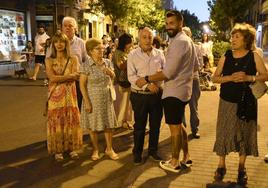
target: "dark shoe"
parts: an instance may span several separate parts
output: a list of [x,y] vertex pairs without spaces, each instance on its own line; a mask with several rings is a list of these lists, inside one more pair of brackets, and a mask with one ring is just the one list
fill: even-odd
[[268,154],[266,154],[264,158],[264,160],[267,164],[268,162]]
[[239,170],[238,171],[237,184],[242,185],[246,185],[247,183],[248,177],[246,171],[246,169],[241,169]]
[[163,159],[156,153],[151,153],[153,154],[149,154],[148,157],[153,159],[155,161],[160,161]]
[[215,176],[214,177],[215,181],[222,181],[226,173],[226,168],[217,168],[217,170],[215,172]]
[[187,162],[180,161],[181,167],[184,169],[190,168],[192,165],[193,164],[192,160],[188,159],[190,160],[185,161]]
[[142,156],[140,155],[134,155],[134,165],[136,165],[137,166],[142,164]]
[[198,139],[200,138],[200,134],[198,132],[196,133],[192,133],[193,138]]

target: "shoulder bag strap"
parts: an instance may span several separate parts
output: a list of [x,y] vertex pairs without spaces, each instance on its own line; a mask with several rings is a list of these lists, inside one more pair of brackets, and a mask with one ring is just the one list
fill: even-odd
[[[48,97],[47,102],[49,100],[53,92],[54,91],[58,84],[56,84],[52,89],[49,94]],[[64,75],[66,69],[70,59],[70,57],[68,57],[67,62],[65,65],[65,66],[61,75]]]

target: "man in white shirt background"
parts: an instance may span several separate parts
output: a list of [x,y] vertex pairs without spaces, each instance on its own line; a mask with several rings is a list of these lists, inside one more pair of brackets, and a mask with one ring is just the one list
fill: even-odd
[[36,80],[39,72],[40,68],[41,65],[45,65],[45,49],[46,41],[49,37],[50,38],[46,33],[45,30],[45,26],[42,24],[41,23],[38,27],[38,31],[35,37],[35,64],[34,73],[32,77],[29,78],[32,80]]
[[[86,57],[87,55],[84,41],[80,38],[75,35],[76,31],[78,30],[78,26],[76,20],[72,17],[67,16],[63,18],[62,25],[62,32],[68,37],[70,44],[70,51],[71,55],[73,55],[77,56],[78,60],[80,65],[84,62],[86,61]],[[79,81],[76,81],[76,87],[77,93],[78,105],[79,109],[81,109],[82,99],[82,95],[80,90]]]

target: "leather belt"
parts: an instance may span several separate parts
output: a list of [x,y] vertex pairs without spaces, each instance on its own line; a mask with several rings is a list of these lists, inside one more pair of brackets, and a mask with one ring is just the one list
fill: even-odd
[[131,88],[131,92],[141,94],[148,95],[150,95],[157,94],[149,91],[138,90]]

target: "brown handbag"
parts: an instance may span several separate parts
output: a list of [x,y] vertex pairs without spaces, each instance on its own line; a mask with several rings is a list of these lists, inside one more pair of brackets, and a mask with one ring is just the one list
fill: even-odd
[[252,93],[256,99],[259,99],[260,98],[267,92],[268,88],[266,84],[264,84],[266,83],[261,81],[257,81],[249,85],[250,89],[251,88]]

